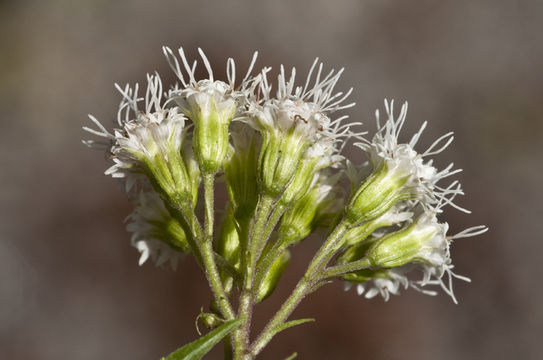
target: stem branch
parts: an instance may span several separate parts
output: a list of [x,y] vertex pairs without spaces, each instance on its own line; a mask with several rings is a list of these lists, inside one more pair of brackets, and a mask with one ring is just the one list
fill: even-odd
[[306,272],[290,296],[283,304],[279,310],[269,322],[251,347],[251,354],[255,356],[260,353],[263,348],[267,345],[273,336],[276,328],[285,322],[303,298],[313,290],[316,283],[320,279],[319,274],[322,269],[334,254],[338,246],[338,244],[349,227],[347,222],[342,220],[335,228],[326,241],[315,255]]
[[188,225],[196,241],[205,272],[206,277],[209,283],[215,299],[225,319],[229,320],[235,318],[235,314],[229,302],[228,297],[223,287],[215,260],[212,243],[213,237],[213,182],[214,174],[204,175],[205,207],[205,224],[206,232],[203,231],[197,217],[187,201],[175,201],[174,208],[180,212]]
[[248,351],[250,327],[254,302],[254,279],[256,263],[259,255],[259,250],[263,247],[262,245],[265,241],[264,235],[266,226],[273,202],[273,198],[264,196],[259,199],[255,214],[254,221],[250,225],[250,231],[248,239],[247,250],[246,254],[242,254],[245,258],[245,271],[238,314],[238,317],[244,317],[248,320],[240,326],[234,335],[234,360],[247,360],[253,358]]
[[366,258],[361,259],[350,263],[338,265],[325,269],[322,273],[321,278],[322,280],[335,277],[351,272],[369,268],[371,265],[370,261]]

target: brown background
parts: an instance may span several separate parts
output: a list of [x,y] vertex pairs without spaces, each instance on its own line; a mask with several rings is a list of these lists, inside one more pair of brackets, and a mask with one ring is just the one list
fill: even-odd
[[[157,70],[168,80],[173,80],[160,51],[161,45],[184,46],[192,57],[198,45],[204,48],[217,72],[223,75],[226,57],[233,56],[244,70],[253,50],[261,51],[260,65],[296,65],[302,74],[317,55],[330,67],[346,67],[340,87],[354,86],[352,119],[364,121],[373,130],[373,113],[385,97],[410,101],[407,135],[427,119],[431,122],[421,146],[450,129],[456,133],[455,145],[437,160],[441,166],[452,160],[466,171],[459,176],[468,195],[458,202],[474,211],[469,217],[451,209],[445,217],[454,232],[475,224],[489,224],[490,232],[477,238],[456,241],[452,253],[458,272],[472,277],[473,284],[455,283],[460,305],[454,305],[447,296],[429,297],[410,291],[385,303],[380,299],[368,301],[351,292],[344,293],[339,282],[328,285],[305,301],[294,317],[315,316],[318,321],[276,336],[261,359],[282,359],[297,350],[301,359],[539,359],[543,329],[541,262],[542,173],[543,1],[376,1],[344,0],[328,1],[104,1],[4,1],[0,3],[0,352],[5,359],[156,359],[197,336],[192,322],[209,295],[202,274],[192,260],[183,262],[177,272],[137,264],[138,253],[131,247],[122,221],[131,209],[115,181],[102,174],[107,165],[102,154],[87,150],[80,142],[89,111],[107,123],[115,114],[119,98],[112,84],[144,80],[145,73]],[[293,263],[275,295],[258,309],[257,326],[279,305],[310,258],[318,238],[295,250]],[[221,358],[218,348],[208,358]]]

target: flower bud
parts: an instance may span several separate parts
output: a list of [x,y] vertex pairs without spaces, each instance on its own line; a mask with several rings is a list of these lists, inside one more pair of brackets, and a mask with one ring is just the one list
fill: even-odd
[[296,201],[290,209],[286,211],[282,218],[279,229],[279,233],[280,241],[284,241],[288,243],[295,243],[300,241],[313,232],[331,214],[335,214],[339,209],[338,199],[334,197],[334,186],[337,182],[339,176],[330,176],[326,174],[320,174],[312,187],[300,200]]
[[240,240],[233,211],[231,207],[228,207],[225,218],[223,221],[221,229],[219,238],[217,244],[217,253],[222,256],[233,266],[239,266],[239,250]]
[[188,176],[190,180],[192,199],[191,204],[193,208],[195,207],[197,202],[198,196],[198,189],[201,179],[200,169],[197,161],[194,154],[192,146],[192,142],[190,139],[186,139],[183,144],[182,151],[182,157],[186,167]]
[[356,190],[352,196],[346,209],[346,216],[352,223],[356,224],[373,219],[384,214],[395,204],[400,201],[416,196],[410,192],[408,188],[404,186],[411,175],[392,169],[391,171],[385,162],[369,176]]
[[221,169],[227,153],[229,144],[228,140],[229,136],[228,132],[230,123],[233,118],[236,111],[236,102],[228,92],[230,89],[228,84],[218,81],[212,82],[208,80],[201,80],[195,89],[190,88],[181,92],[181,96],[176,97],[176,101],[186,114],[194,123],[193,143],[193,147],[201,169],[205,173],[215,173]]
[[[203,312],[203,307],[200,311],[200,313],[196,319],[196,321],[201,320],[206,329],[210,330],[215,328],[222,324],[224,322],[223,321],[219,316],[214,313],[207,313]],[[211,308],[212,311],[216,311],[213,308],[215,304],[213,303],[212,302]]]
[[275,261],[270,268],[268,272],[262,281],[258,289],[256,296],[256,301],[260,302],[272,294],[275,288],[288,264],[290,260],[290,252],[286,249]]
[[386,227],[396,225],[405,221],[412,217],[413,212],[403,211],[406,207],[402,206],[396,206],[377,218],[365,222],[360,225],[349,230],[345,236],[345,244],[350,245],[362,242],[368,238],[375,230]]
[[401,266],[414,261],[429,264],[436,266],[443,264],[449,260],[449,242],[446,236],[448,225],[438,223],[433,214],[422,214],[414,224],[399,231],[384,236],[372,245],[368,251],[367,256],[373,266],[385,268],[392,268]]
[[294,128],[284,134],[276,133],[263,133],[263,144],[259,160],[259,177],[261,187],[264,193],[274,198],[280,196],[292,180],[296,172],[299,167],[303,152],[307,148],[308,144],[306,140],[294,132]]
[[162,83],[157,75],[148,75],[148,81],[147,92],[145,98],[145,110],[140,109],[137,103],[143,99],[138,96],[138,85],[132,89],[128,86],[124,89],[117,87],[123,96],[120,106],[118,123],[123,127],[115,130],[114,134],[110,134],[100,125],[96,119],[91,118],[103,133],[88,129],[87,130],[98,135],[109,138],[113,143],[110,153],[115,164],[105,172],[119,178],[128,178],[127,183],[132,183],[131,176],[145,174],[157,192],[165,199],[175,199],[175,201],[187,201],[193,198],[193,191],[189,174],[185,165],[181,152],[186,131],[185,124],[186,119],[184,115],[179,113],[177,108],[165,108],[162,103]]
[[257,54],[254,54],[253,59],[245,77],[241,82],[239,90],[235,90],[235,64],[232,58],[227,60],[227,71],[228,83],[214,79],[213,72],[209,61],[202,50],[198,50],[209,75],[208,79],[197,81],[195,77],[196,63],[190,67],[182,47],[178,49],[185,71],[184,75],[177,58],[171,49],[164,46],[163,50],[171,67],[181,82],[182,88],[175,88],[170,94],[172,98],[192,121],[194,125],[193,144],[195,154],[203,174],[214,174],[221,169],[226,158],[229,145],[229,126],[238,109],[238,98],[243,104],[246,100],[248,91],[254,81],[250,76]]
[[241,219],[251,217],[255,209],[258,198],[257,170],[258,162],[258,150],[260,146],[260,139],[258,133],[244,124],[236,123],[232,125],[231,135],[232,135],[233,144],[229,158],[225,165],[225,171],[227,188],[230,202],[235,212],[236,218]]
[[[350,134],[349,125],[339,125],[345,117],[332,120],[329,116],[334,112],[353,106],[355,104],[341,104],[350,94],[350,90],[346,93],[334,93],[334,87],[343,71],[336,73],[332,70],[325,79],[321,79],[322,64],[317,65],[317,59],[310,70],[304,86],[296,86],[295,79],[296,72],[293,68],[289,79],[287,79],[283,65],[278,77],[277,98],[272,98],[271,92],[272,88],[267,81],[266,75],[267,71],[263,71],[259,83],[259,101],[248,107],[247,115],[251,124],[262,133],[263,144],[259,161],[259,178],[262,190],[265,194],[274,198],[280,197],[292,181],[293,183],[282,202],[287,204],[304,194],[318,169],[331,164],[331,162],[325,165],[320,162],[321,158],[332,159],[339,151],[334,145]],[[313,71],[318,68],[317,76],[312,87],[310,87]],[[301,163],[301,159],[314,158],[315,162]]]
[[[237,222],[235,218],[233,209],[229,206],[227,210],[225,219],[223,221],[219,237],[216,248],[217,253],[223,257],[231,265],[238,270],[240,266],[240,238],[237,227]],[[234,280],[230,274],[226,271],[221,271],[220,273],[222,281],[226,291],[229,292],[232,290],[234,284]]]
[[319,160],[315,158],[307,158],[303,157],[292,180],[285,190],[281,197],[280,201],[282,205],[287,206],[301,199],[306,194],[316,178],[316,172],[320,169],[316,166]]

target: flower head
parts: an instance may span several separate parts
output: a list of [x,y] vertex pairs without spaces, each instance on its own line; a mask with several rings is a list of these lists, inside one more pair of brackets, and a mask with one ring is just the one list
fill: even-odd
[[[185,133],[185,116],[178,112],[178,108],[168,108],[164,107],[162,98],[163,94],[161,81],[158,75],[148,75],[146,92],[144,98],[139,97],[138,92],[139,88],[137,84],[133,89],[128,85],[123,89],[116,85],[123,97],[119,107],[117,119],[120,128],[115,129],[112,135],[94,117],[90,116],[91,120],[96,124],[99,130],[92,129],[85,127],[85,130],[108,140],[111,146],[109,152],[114,163],[105,173],[117,178],[127,178],[127,190],[136,181],[134,176],[145,174],[159,192],[163,192],[171,196],[192,196],[191,181],[181,154],[181,149]],[[142,110],[138,104],[144,100],[145,105]]]
[[159,266],[169,262],[174,270],[180,258],[186,253],[190,251],[185,232],[181,225],[171,217],[163,202],[155,192],[151,191],[140,192],[135,199],[136,203],[135,211],[126,218],[129,222],[126,227],[128,231],[132,233],[131,242],[133,247],[137,248],[141,255],[139,261],[140,266],[150,258]]
[[[343,159],[339,155],[344,144],[339,141],[352,135],[350,128],[359,123],[342,124],[346,116],[333,120],[329,117],[334,112],[351,107],[354,103],[342,104],[350,94],[352,89],[345,94],[341,92],[335,93],[334,88],[340,77],[343,70],[336,73],[332,70],[322,79],[323,64],[316,59],[311,68],[303,86],[296,86],[295,82],[296,72],[294,67],[288,80],[283,65],[278,78],[278,86],[276,97],[272,97],[272,87],[267,80],[268,68],[262,72],[259,84],[257,99],[248,106],[247,112],[250,124],[261,132],[263,141],[260,163],[260,178],[264,191],[274,196],[281,194],[292,180],[302,161],[310,161],[313,165],[302,176],[310,181],[318,170],[332,165]],[[313,76],[318,63],[318,68],[315,80],[312,86]],[[308,187],[302,181],[299,186]],[[296,194],[299,189],[292,189]]]
[[450,198],[463,193],[457,181],[445,189],[437,184],[440,180],[460,172],[460,169],[452,170],[453,164],[440,171],[433,166],[432,160],[425,161],[425,158],[442,152],[453,140],[452,132],[439,137],[425,152],[417,153],[414,148],[427,124],[426,121],[408,143],[399,143],[398,138],[406,119],[407,103],[402,106],[399,116],[395,119],[393,113],[393,101],[389,104],[385,99],[385,107],[389,119],[381,127],[378,110],[376,115],[378,130],[371,142],[364,139],[356,145],[365,151],[374,170],[352,195],[348,211],[350,219],[355,223],[368,220],[381,215],[396,203],[406,200],[412,201],[413,205],[420,203],[424,208],[435,209],[438,202],[448,198],[449,204],[463,211],[468,211],[454,204]]
[[[384,234],[366,245],[359,246],[350,252],[359,258],[364,257],[368,258],[374,270],[365,270],[344,276],[348,281],[360,283],[358,290],[359,294],[370,288],[366,295],[368,299],[380,293],[387,300],[389,293],[396,294],[401,284],[405,288],[411,287],[428,294],[435,296],[435,292],[422,289],[427,285],[439,285],[456,302],[452,288],[452,277],[468,281],[469,279],[454,273],[450,253],[450,245],[454,239],[476,236],[487,231],[486,226],[477,226],[469,228],[453,236],[447,236],[448,224],[438,222],[434,213],[423,212],[414,223],[398,231]],[[407,274],[414,269],[420,269],[423,274],[423,279],[414,281],[408,279]],[[444,282],[443,277],[446,273],[448,277],[448,283]]]
[[230,57],[227,61],[227,69],[228,83],[214,79],[212,68],[206,56],[199,47],[198,51],[208,72],[210,78],[197,81],[195,77],[196,61],[190,67],[183,49],[179,47],[179,53],[187,78],[186,80],[176,56],[170,48],[164,46],[163,51],[171,67],[181,82],[181,88],[176,88],[170,92],[170,99],[175,102],[194,124],[193,144],[195,153],[200,164],[200,168],[207,173],[215,173],[221,168],[226,157],[228,146],[228,136],[229,126],[241,105],[246,101],[248,92],[254,82],[250,75],[258,54],[255,53],[248,71],[239,88],[235,89],[235,63]]

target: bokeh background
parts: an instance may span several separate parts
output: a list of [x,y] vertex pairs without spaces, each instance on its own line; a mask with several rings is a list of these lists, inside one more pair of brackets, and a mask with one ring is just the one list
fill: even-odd
[[[543,331],[542,232],[543,119],[543,1],[457,0],[453,1],[349,0],[286,1],[60,0],[2,0],[0,8],[0,352],[5,359],[156,359],[197,337],[193,322],[201,306],[207,305],[209,292],[197,264],[188,259],[174,272],[147,264],[137,267],[138,254],[131,246],[122,221],[131,209],[117,182],[102,174],[107,166],[104,155],[81,145],[87,112],[110,124],[120,101],[112,83],[143,81],[146,72],[159,71],[168,82],[173,79],[161,52],[161,45],[184,46],[192,58],[202,46],[218,73],[223,75],[226,57],[233,56],[244,70],[254,49],[261,51],[258,66],[286,64],[304,73],[317,55],[330,67],[346,67],[340,87],[355,87],[351,119],[365,122],[368,131],[374,129],[373,113],[385,97],[410,102],[406,135],[427,120],[431,121],[421,146],[447,131],[455,131],[456,142],[437,162],[442,165],[451,160],[466,171],[459,176],[468,195],[458,201],[474,213],[468,216],[451,209],[445,214],[453,232],[472,225],[487,224],[491,230],[481,237],[456,241],[452,250],[457,271],[472,278],[473,284],[455,283],[460,305],[454,305],[448,296],[428,297],[410,290],[388,301],[362,299],[353,291],[345,293],[338,281],[307,298],[293,316],[297,318],[313,316],[318,320],[276,336],[261,359],[283,359],[296,350],[302,359],[540,359]],[[294,259],[278,291],[257,310],[256,327],[261,327],[295,283],[320,239],[314,239],[295,249]],[[221,349],[215,349],[208,358],[221,358]]]

